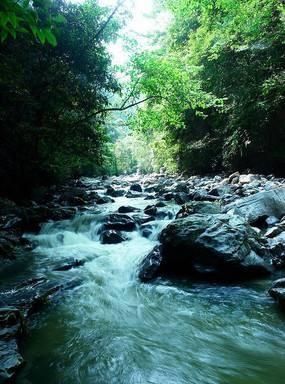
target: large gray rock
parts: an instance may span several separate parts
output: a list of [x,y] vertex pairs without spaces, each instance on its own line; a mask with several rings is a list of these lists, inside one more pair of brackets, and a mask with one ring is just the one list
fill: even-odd
[[[241,217],[224,214],[215,214],[209,215],[194,214],[184,218],[175,220],[164,229],[160,236],[161,244],[161,262],[157,269],[157,274],[172,274],[188,276],[196,276],[207,279],[238,280],[248,278],[253,278],[270,273],[270,265],[265,259],[267,255],[265,253],[262,240],[259,236]],[[159,259],[155,253],[155,260]],[[146,277],[149,274],[145,272]]]
[[224,211],[240,215],[246,218],[249,223],[253,223],[262,218],[266,218],[270,216],[281,218],[285,213],[285,188],[272,189],[274,190],[260,192],[250,196],[236,200],[236,201],[225,206]]

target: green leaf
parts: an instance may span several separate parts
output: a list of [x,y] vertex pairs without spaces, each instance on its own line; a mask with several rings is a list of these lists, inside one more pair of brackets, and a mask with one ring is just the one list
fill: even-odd
[[18,23],[17,17],[15,13],[9,13],[9,21],[11,25],[12,25],[14,29],[17,27]]
[[52,45],[54,48],[57,44],[57,41],[55,35],[48,29],[47,29],[44,31],[46,39],[50,45]]
[[31,24],[30,27],[31,30],[35,38],[37,37],[38,29],[35,25]]
[[45,32],[41,29],[37,29],[36,31],[36,35],[39,39],[42,45],[43,44],[44,44],[46,40],[46,36]]
[[0,25],[3,27],[5,27],[8,22],[9,22],[9,18],[8,14],[4,12],[0,12]]

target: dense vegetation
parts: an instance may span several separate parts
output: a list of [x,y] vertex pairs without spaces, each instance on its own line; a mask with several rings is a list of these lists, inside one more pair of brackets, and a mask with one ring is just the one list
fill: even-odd
[[[106,45],[115,41],[121,23],[116,13],[123,0],[113,10],[99,6],[97,0],[91,0],[78,4],[62,0],[2,0],[0,6],[0,194],[17,196],[43,185],[59,182],[71,176],[87,174],[134,172],[138,169],[144,172],[157,171],[162,168],[172,171],[185,170],[190,173],[203,173],[235,169],[282,173],[285,168],[285,97],[285,27],[285,6],[282,0],[161,0],[156,2],[158,9],[171,13],[171,22],[164,34],[155,36],[156,43],[151,50],[138,50],[132,56],[126,72],[130,81],[123,84],[122,96]],[[122,106],[122,111],[107,115],[105,110],[114,109],[114,105]],[[129,110],[127,105],[136,106]]]
[[173,19],[166,37],[162,40],[161,48],[134,56],[133,81],[139,91],[150,98],[148,104],[139,110],[133,122],[135,130],[134,137],[143,134],[144,143],[157,152],[158,166],[166,165],[188,171],[202,173],[227,169],[250,169],[262,172],[283,173],[285,168],[285,122],[284,118],[285,96],[285,52],[284,48],[285,34],[285,6],[282,0],[162,0],[162,7],[170,11]]
[[[60,0],[48,0],[34,1],[33,6],[25,4],[36,18],[21,19],[27,28],[17,32],[17,23],[12,22],[6,17],[6,25],[3,21],[6,11],[11,19],[16,18],[8,7],[18,2],[11,0],[6,1],[6,7],[1,13],[2,23],[0,27],[3,38],[0,47],[0,177],[1,193],[16,196],[40,186],[60,181],[69,176],[74,176],[84,173],[100,172],[104,159],[106,135],[103,125],[103,116],[100,112],[108,105],[108,95],[118,91],[118,85],[113,76],[109,54],[106,49],[106,43],[115,38],[119,25],[109,9],[99,7],[96,0],[90,0],[82,4],[73,4]],[[5,33],[7,28],[15,38]],[[29,34],[29,28],[35,32]]]

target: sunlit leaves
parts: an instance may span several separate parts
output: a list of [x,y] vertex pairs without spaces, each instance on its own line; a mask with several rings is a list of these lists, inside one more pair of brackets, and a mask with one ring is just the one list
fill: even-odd
[[[161,49],[147,54],[140,54],[133,60],[136,70],[134,78],[140,77],[141,92],[148,95],[157,93],[161,98],[151,102],[147,107],[138,111],[134,125],[138,129],[146,134],[154,129],[167,133],[168,137],[179,146],[180,159],[184,160],[184,167],[195,167],[196,159],[200,157],[199,169],[212,169],[212,165],[231,167],[244,166],[261,166],[266,151],[270,160],[270,151],[278,154],[285,165],[285,156],[280,156],[280,143],[284,140],[285,124],[276,123],[282,119],[285,100],[284,78],[285,2],[278,0],[160,0],[161,5],[173,14],[172,21]],[[271,125],[275,126],[275,136],[272,129]]]
[[51,16],[50,9],[52,4],[50,0],[1,0],[0,7],[0,39],[2,43],[10,37],[15,39],[19,34],[31,35],[42,44],[47,43],[53,46],[57,44],[56,36],[54,31],[57,26],[65,22],[64,16],[62,15]]

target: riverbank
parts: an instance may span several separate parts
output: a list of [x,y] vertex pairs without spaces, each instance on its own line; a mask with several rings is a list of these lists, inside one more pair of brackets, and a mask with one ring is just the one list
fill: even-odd
[[[19,340],[26,339],[27,328],[32,327],[35,314],[49,302],[61,303],[65,296],[73,295],[78,287],[84,286],[87,277],[82,271],[111,249],[114,254],[122,252],[132,243],[132,252],[136,253],[135,244],[142,246],[135,261],[130,262],[132,268],[130,272],[138,285],[137,273],[144,280],[160,279],[169,280],[169,272],[175,271],[175,281],[194,280],[224,284],[221,275],[229,274],[231,280],[249,280],[269,276],[269,281],[282,275],[285,264],[284,246],[285,222],[284,179],[254,175],[241,175],[235,173],[227,177],[175,177],[156,175],[90,179],[84,178],[58,188],[52,188],[38,202],[29,202],[20,207],[9,201],[2,201],[0,209],[1,222],[0,243],[2,264],[1,273],[2,281],[0,297],[2,309],[0,315],[1,327],[1,362],[3,380],[14,376],[24,362],[19,350]],[[208,227],[221,227],[225,224],[224,232],[212,232],[210,246],[204,242],[202,255],[205,262],[179,260],[179,269],[175,254],[177,250],[188,255],[196,252],[198,248],[188,242],[190,236],[194,244],[196,240],[189,231],[185,242],[185,228],[195,226],[202,216],[205,223],[199,227],[199,236],[204,235]],[[222,241],[236,248],[236,238],[241,242],[239,249],[246,242],[246,251],[236,254],[239,264],[234,260],[227,261],[228,254],[233,254],[233,248],[221,249]],[[278,283],[272,295],[282,303],[283,283]],[[241,217],[244,221],[230,225],[225,221],[228,215]],[[219,263],[209,263],[209,256],[218,255]],[[176,250],[168,250],[179,237],[180,241]],[[151,250],[161,246],[165,249],[158,253]],[[240,279],[233,278],[246,270],[246,274]],[[211,243],[220,236],[218,247]],[[237,237],[227,237],[233,230]],[[228,266],[234,264],[235,268],[229,270]],[[94,244],[96,252],[90,251]],[[241,229],[235,232],[237,226]]]

